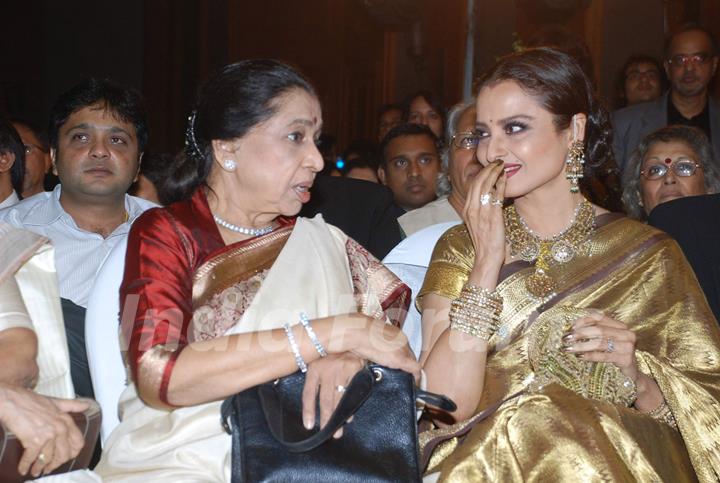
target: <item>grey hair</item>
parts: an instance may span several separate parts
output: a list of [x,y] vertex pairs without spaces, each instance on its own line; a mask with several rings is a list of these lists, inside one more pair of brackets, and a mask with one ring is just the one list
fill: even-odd
[[436,182],[436,193],[438,197],[446,196],[450,194],[452,190],[452,186],[448,174],[450,167],[450,155],[452,148],[452,137],[457,133],[457,125],[461,116],[470,108],[474,106],[475,99],[469,99],[457,104],[449,110],[447,118],[447,125],[445,131],[446,136],[444,146],[441,151],[441,171],[438,175]]
[[640,171],[646,155],[652,145],[658,142],[671,142],[680,141],[688,145],[695,153],[698,158],[697,161],[703,171],[706,190],[708,194],[720,193],[720,176],[714,163],[715,159],[713,155],[712,147],[703,131],[694,127],[679,125],[673,125],[662,128],[651,133],[644,138],[633,152],[624,168],[622,180],[623,192],[622,198],[628,214],[632,217],[641,220],[646,219],[646,214],[643,208],[640,193]]

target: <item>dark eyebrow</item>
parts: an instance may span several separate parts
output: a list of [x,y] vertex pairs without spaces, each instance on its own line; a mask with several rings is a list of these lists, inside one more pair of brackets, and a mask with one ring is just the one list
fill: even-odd
[[[507,124],[511,122],[521,120],[530,121],[535,119],[533,116],[521,114],[516,115],[505,118],[498,120],[498,124]],[[486,126],[486,124],[481,122],[476,123],[476,128],[482,127]]]
[[[123,133],[132,138],[134,136],[130,132],[126,131],[126,130],[116,126],[112,126],[107,130],[111,133],[119,133],[117,132]],[[83,130],[91,129],[94,127],[87,123],[81,123],[74,126],[67,130],[70,132],[78,129]]]
[[87,129],[90,127],[89,124],[85,123],[81,123],[81,124],[76,125],[68,129],[68,131],[70,131],[78,129]]
[[111,133],[123,133],[131,137],[132,137],[132,134],[124,129],[123,129],[119,127],[112,127],[110,130]]
[[290,126],[298,124],[305,126],[311,127],[315,127],[315,122],[312,120],[304,118],[299,118],[291,121],[288,125],[289,126]]

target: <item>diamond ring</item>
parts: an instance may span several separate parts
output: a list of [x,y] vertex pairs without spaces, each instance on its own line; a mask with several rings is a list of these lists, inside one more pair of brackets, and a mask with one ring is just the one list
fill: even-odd
[[607,347],[606,351],[607,353],[611,353],[614,352],[615,348],[614,341],[610,338],[608,338],[607,341]]
[[46,458],[44,454],[43,452],[39,453],[37,457],[37,461],[42,465],[44,466],[46,463]]
[[491,203],[492,205],[497,206],[501,206],[503,205],[503,201],[499,199],[493,199]]
[[338,385],[337,387],[336,385],[336,390],[341,393],[344,393],[346,391],[346,387],[342,385]]
[[480,196],[480,204],[483,206],[485,206],[489,204],[491,200],[491,196],[489,193],[485,193]]

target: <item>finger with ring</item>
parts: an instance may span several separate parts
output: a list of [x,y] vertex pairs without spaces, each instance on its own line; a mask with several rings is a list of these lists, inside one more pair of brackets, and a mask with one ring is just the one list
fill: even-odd
[[46,457],[43,452],[39,453],[36,459],[38,463],[43,466],[47,463]]
[[615,346],[614,342],[612,338],[608,338],[607,341],[607,346],[606,351],[607,353],[611,353],[615,351]]
[[499,199],[493,199],[491,203],[492,205],[497,206],[503,207],[503,201]]
[[342,393],[344,393],[346,391],[346,387],[342,385],[337,385],[336,387],[336,391]]

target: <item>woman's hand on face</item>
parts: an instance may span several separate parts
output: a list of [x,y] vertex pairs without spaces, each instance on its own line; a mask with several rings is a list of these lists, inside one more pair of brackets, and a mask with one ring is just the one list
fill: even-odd
[[[469,190],[462,217],[466,225],[476,252],[474,272],[471,276],[472,282],[484,286],[489,284],[494,286],[485,288],[494,289],[497,282],[497,276],[505,258],[505,233],[502,203],[505,193],[506,179],[503,160],[497,160],[485,167],[474,179]],[[495,280],[491,281],[493,273]]]
[[[320,428],[324,427],[329,420],[343,395],[345,389],[349,384],[354,375],[363,368],[365,360],[347,352],[343,354],[333,354],[316,360],[309,364],[302,396],[303,410],[303,425],[309,430],[315,425],[316,413],[316,402],[319,398],[320,414]],[[335,437],[340,437],[342,433],[342,428],[336,432]]]
[[[82,412],[88,408],[88,402],[80,400],[69,400],[44,397],[22,387],[0,387],[1,407],[0,418],[7,429],[16,435],[25,450],[18,465],[18,473],[25,475],[29,471],[34,477],[51,472],[67,461],[77,456],[84,444],[84,439],[68,412]],[[38,459],[42,453],[42,458]]]
[[598,310],[576,320],[569,334],[563,338],[567,351],[578,355],[582,360],[613,363],[620,369],[622,373],[633,381],[637,381],[639,372],[635,352],[636,334],[624,324],[607,316]]

